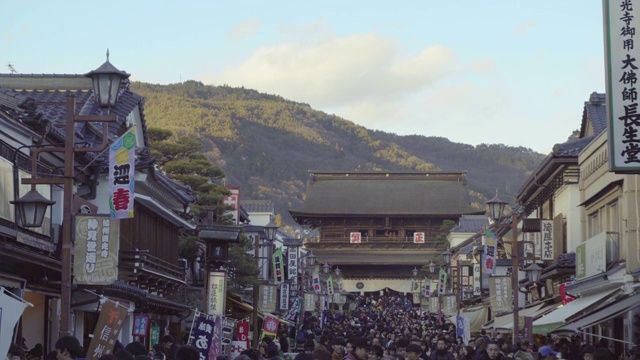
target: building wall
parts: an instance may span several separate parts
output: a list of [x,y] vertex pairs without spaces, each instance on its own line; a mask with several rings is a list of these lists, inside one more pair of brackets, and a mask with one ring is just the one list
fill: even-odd
[[582,242],[584,238],[582,233],[580,203],[580,191],[578,185],[569,185],[561,188],[559,190],[554,196],[554,217],[561,213],[565,217],[566,239],[567,239],[565,252],[575,252],[575,248]]

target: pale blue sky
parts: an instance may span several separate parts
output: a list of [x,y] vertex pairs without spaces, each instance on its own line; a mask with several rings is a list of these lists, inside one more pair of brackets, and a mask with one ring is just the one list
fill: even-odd
[[240,86],[310,104],[313,108],[340,116],[371,129],[397,133],[445,137],[465,144],[496,143],[526,147],[547,154],[555,143],[564,142],[571,132],[579,127],[583,105],[593,91],[604,92],[604,63],[602,29],[602,3],[598,0],[519,0],[312,1],[154,1],[2,1],[0,8],[6,15],[0,25],[0,72],[6,73],[9,61],[19,73],[83,73],[94,69],[104,62],[106,48],[110,48],[112,64],[132,74],[133,80],[165,84],[194,79],[206,84]]

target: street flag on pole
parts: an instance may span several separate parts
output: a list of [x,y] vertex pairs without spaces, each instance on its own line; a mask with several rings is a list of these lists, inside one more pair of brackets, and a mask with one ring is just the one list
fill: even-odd
[[332,276],[329,276],[328,280],[327,281],[327,291],[328,295],[332,296],[334,293],[334,286]]
[[439,275],[439,281],[438,294],[440,295],[444,295],[445,293],[448,275],[445,269],[444,268],[440,268]]
[[6,358],[10,347],[13,336],[13,331],[19,318],[21,317],[24,310],[27,306],[33,306],[33,305],[19,298],[15,295],[9,292],[4,288],[0,286],[0,358]]
[[423,294],[425,297],[429,297],[430,295],[431,280],[429,278],[425,277],[424,281],[424,285]]
[[108,175],[109,185],[109,205],[111,217],[115,219],[129,218],[133,217],[134,206],[135,160],[135,152],[136,144],[135,127],[131,127],[109,147],[109,171]]
[[272,256],[273,267],[274,279],[274,284],[277,285],[284,281],[284,274],[283,257],[282,248],[278,247]]
[[485,233],[486,241],[484,255],[484,264],[483,268],[485,274],[495,274],[496,266],[496,259],[497,239],[496,235],[488,228]]
[[321,285],[320,280],[319,271],[317,268],[313,273],[312,277],[312,281],[313,287],[314,292],[318,294],[321,293]]

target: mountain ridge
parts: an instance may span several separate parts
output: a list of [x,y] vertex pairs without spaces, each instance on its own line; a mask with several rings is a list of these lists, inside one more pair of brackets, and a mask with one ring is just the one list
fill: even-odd
[[434,170],[466,172],[471,204],[483,209],[485,200],[494,196],[497,188],[502,199],[512,203],[520,187],[545,156],[527,148],[493,144],[470,145],[452,142],[443,137],[431,137],[420,135],[399,135],[365,128],[348,120],[313,109],[307,104],[287,100],[277,95],[264,94],[250,89],[205,85],[196,81],[187,81],[179,84],[157,85],[139,82],[130,83],[132,90],[145,97],[145,118],[148,126],[173,130],[176,134],[193,137],[203,143],[203,152],[210,161],[224,169],[227,185],[240,187],[243,199],[271,199],[287,223],[292,223],[287,210],[301,205],[304,200],[308,171],[429,171]]

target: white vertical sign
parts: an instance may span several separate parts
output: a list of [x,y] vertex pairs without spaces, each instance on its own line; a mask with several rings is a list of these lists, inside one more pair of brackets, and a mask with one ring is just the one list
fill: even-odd
[[541,260],[554,260],[555,256],[553,229],[554,224],[553,220],[541,220],[541,242],[542,246],[541,253]]
[[609,170],[615,172],[635,172],[640,170],[640,113],[638,107],[638,96],[636,87],[638,70],[640,66],[640,47],[634,47],[634,37],[636,33],[636,25],[640,15],[640,3],[630,0],[622,1],[603,0],[605,53],[607,93],[608,126]]
[[298,252],[297,254],[298,248],[296,247],[289,247],[287,251],[287,279],[292,280],[297,279],[298,267]]
[[473,263],[473,294],[476,295],[481,295],[481,264],[477,263]]
[[288,310],[289,308],[289,299],[290,287],[289,283],[282,283],[280,287],[280,302],[279,300],[281,310]]

